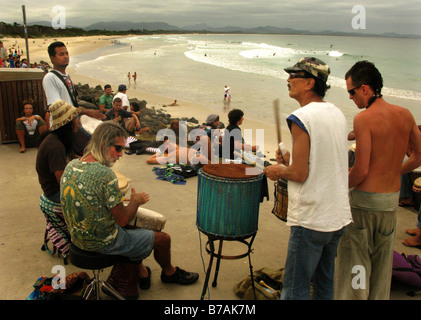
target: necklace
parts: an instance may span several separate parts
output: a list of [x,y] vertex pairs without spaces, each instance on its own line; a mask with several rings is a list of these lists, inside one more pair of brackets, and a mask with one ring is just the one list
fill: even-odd
[[376,95],[373,95],[370,99],[366,108],[367,109],[377,100],[375,99],[382,97],[382,96],[380,93],[379,95],[375,94]]

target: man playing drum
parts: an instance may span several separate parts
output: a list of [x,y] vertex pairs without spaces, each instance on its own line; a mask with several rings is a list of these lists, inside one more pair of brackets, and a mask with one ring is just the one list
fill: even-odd
[[[103,254],[118,255],[127,257],[133,261],[144,260],[154,249],[154,257],[162,269],[161,280],[166,283],[190,284],[196,282],[199,276],[197,273],[187,272],[171,264],[170,236],[163,232],[156,232],[141,228],[129,229],[123,228],[134,218],[139,206],[149,201],[149,196],[146,192],[136,193],[134,188],[131,189],[130,201],[126,207],[123,203],[124,194],[120,191],[116,175],[110,168],[122,155],[127,135],[126,131],[118,124],[108,121],[97,127],[81,159],[76,159],[68,164],[63,174],[61,185],[61,200],[63,211],[72,239],[72,243],[83,250],[97,252]],[[150,281],[150,270],[141,263],[138,270],[139,282],[141,286]]]
[[334,263],[339,240],[347,225],[352,221],[348,197],[348,169],[347,122],[342,112],[334,105],[322,100],[329,86],[326,84],[330,69],[325,63],[315,58],[303,58],[292,67],[284,69],[289,74],[288,83],[289,95],[302,106],[286,119],[292,135],[292,159],[288,162],[289,154],[284,158],[278,154],[278,162],[286,165],[274,165],[266,167],[264,172],[269,179],[276,180],[283,178],[288,180],[288,214],[287,225],[291,227],[291,231],[285,268],[284,284],[281,299],[310,299],[310,281],[314,284],[312,299],[333,299]]

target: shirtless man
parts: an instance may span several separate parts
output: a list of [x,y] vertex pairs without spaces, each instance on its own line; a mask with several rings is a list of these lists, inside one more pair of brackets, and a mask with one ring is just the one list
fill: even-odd
[[[365,61],[356,63],[345,75],[347,89],[350,97],[359,109],[367,109],[354,116],[354,128],[356,143],[355,163],[349,173],[350,200],[353,222],[340,240],[335,273],[335,299],[374,299],[389,300],[393,255],[393,247],[396,225],[396,211],[398,207],[401,175],[411,171],[421,165],[421,139],[418,128],[412,115],[407,109],[387,103],[382,97],[381,92],[383,81],[380,73],[372,63]],[[354,266],[363,266],[365,276],[360,278],[360,282],[357,286],[354,279],[357,275]],[[414,151],[407,161],[402,163],[408,147]]]

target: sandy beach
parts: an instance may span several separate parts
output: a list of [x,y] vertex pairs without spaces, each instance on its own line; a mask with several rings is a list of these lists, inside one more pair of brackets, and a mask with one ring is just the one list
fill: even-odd
[[[113,40],[117,40],[123,37],[113,36],[91,36],[87,37],[67,37],[55,39],[29,39],[30,63],[43,61],[47,62],[51,65],[47,50],[49,44],[57,40],[65,43],[70,55],[70,60],[74,56],[80,54],[94,51],[103,47],[109,46]],[[204,122],[208,114],[214,113],[214,111],[194,101],[187,101],[177,100],[180,106],[168,106],[174,101],[174,97],[168,97],[164,95],[158,95],[149,93],[136,88],[136,84],[125,82],[128,87],[127,94],[129,98],[136,98],[147,101],[147,107],[161,108],[168,113],[174,118],[193,117],[197,119],[200,124]],[[266,123],[258,119],[250,118],[245,113],[243,124],[241,127],[243,131],[248,129],[252,140],[246,141],[251,144],[256,144],[257,129],[264,129],[264,145],[260,145],[260,150],[264,149],[265,159],[268,160],[273,157],[277,146],[277,136],[275,123]],[[103,87],[106,83],[98,79],[93,78],[78,74],[76,70],[69,67],[66,69],[75,84],[79,83],[88,84],[92,87],[99,85]],[[25,39],[4,38],[2,41],[7,49],[13,45],[26,51],[25,43]],[[283,121],[281,124],[282,139],[285,145],[290,149],[290,133]],[[227,125],[228,121],[227,114],[220,114],[220,121]],[[113,92],[117,92],[119,82],[109,83],[113,87]],[[259,133],[259,139],[261,139],[261,133]],[[168,107],[161,107],[164,105]]]
[[[17,144],[2,144],[0,148],[0,167],[2,168],[0,176],[0,201],[2,205],[0,212],[0,256],[1,264],[0,289],[0,300],[25,300],[32,291],[34,283],[39,276],[52,276],[52,267],[64,264],[62,259],[40,250],[45,232],[45,220],[39,208],[39,198],[41,190],[35,169],[36,148],[31,148],[21,155]],[[157,180],[152,165],[145,164],[149,155],[124,155],[113,168],[132,180],[130,185],[138,191],[147,191],[152,199],[144,207],[164,214],[167,220],[164,230],[172,236],[172,260],[175,265],[200,274],[200,280],[192,286],[165,285],[159,280],[160,268],[151,255],[143,262],[152,269],[152,287],[147,291],[140,291],[139,300],[200,300],[209,258],[205,248],[207,238],[196,228],[197,194],[197,177],[188,178],[185,185],[175,185],[166,181]],[[265,267],[273,270],[283,268],[285,262],[289,235],[289,227],[271,213],[274,203],[274,183],[269,181],[269,200],[265,200],[260,204],[259,225],[251,256],[253,269],[257,270]],[[233,290],[233,285],[249,274],[248,258],[234,260],[222,260],[216,288],[211,286],[214,274],[213,267],[208,290],[205,300],[240,300]],[[202,124],[208,114],[213,112],[204,106],[190,101],[178,101],[179,106],[171,107],[161,107],[174,101],[174,97],[160,96],[134,89],[133,84],[127,93],[129,97],[147,101],[147,107],[161,108],[174,117],[195,117]],[[70,53],[70,57],[106,46],[119,37],[94,36],[56,39],[65,43]],[[277,143],[275,123],[264,123],[256,119],[248,118],[246,114],[242,129],[251,129],[255,139],[257,129],[264,129],[264,152],[267,160],[273,158]],[[406,238],[405,228],[413,228],[416,220],[416,212],[410,208],[398,208],[398,225],[394,250],[411,254],[419,254],[419,249],[404,246],[401,241]],[[29,39],[31,62],[50,61],[47,52],[47,47],[55,39]],[[413,289],[396,283],[392,288],[391,300],[404,300],[421,299],[420,295],[411,298],[405,294]],[[91,86],[106,85],[101,80],[78,75],[75,70],[67,69],[75,83],[87,83]],[[233,241],[226,241],[223,254],[242,254],[245,246]],[[25,48],[25,40],[7,38],[2,40],[7,48],[16,41],[20,48]],[[288,130],[282,126],[282,138],[288,149],[290,148],[290,136]],[[65,266],[67,274],[81,270],[69,264]],[[162,314],[169,302],[158,305],[157,314]],[[100,277],[105,280],[112,268],[107,268]],[[222,114],[221,121],[227,124],[226,114]],[[115,91],[119,83],[110,83]]]

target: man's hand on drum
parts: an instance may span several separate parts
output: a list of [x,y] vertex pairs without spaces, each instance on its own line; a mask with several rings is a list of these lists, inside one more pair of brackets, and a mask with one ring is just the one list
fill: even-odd
[[142,205],[146,203],[150,200],[149,194],[145,192],[136,193],[134,188],[131,188],[131,193],[130,202],[135,202],[139,205]]
[[274,181],[278,180],[282,177],[282,173],[286,168],[285,166],[275,165],[271,165],[264,168],[263,174],[265,174],[269,179]]

